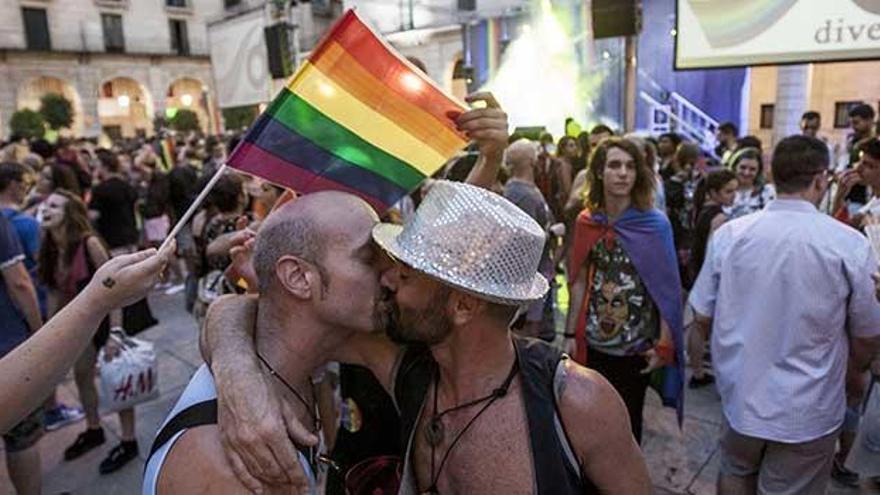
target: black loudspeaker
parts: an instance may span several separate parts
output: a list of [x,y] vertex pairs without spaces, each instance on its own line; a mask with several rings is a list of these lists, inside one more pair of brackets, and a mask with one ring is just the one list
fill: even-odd
[[591,4],[592,26],[594,39],[634,35],[639,33],[641,29],[641,7],[640,0],[592,0]]
[[290,36],[292,32],[292,26],[287,23],[280,23],[264,28],[264,32],[267,51],[268,65],[269,71],[273,79],[286,78],[293,72],[293,67],[290,46]]

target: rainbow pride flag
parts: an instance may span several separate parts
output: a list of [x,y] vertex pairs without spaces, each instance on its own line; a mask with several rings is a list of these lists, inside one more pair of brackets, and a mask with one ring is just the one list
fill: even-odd
[[338,21],[292,77],[286,86],[252,126],[226,162],[229,166],[303,193],[332,189],[355,193],[382,212],[415,188],[467,144],[467,139],[456,130],[453,119],[467,109],[464,105],[443,93],[433,82],[380,39],[353,11],[349,10]]
[[169,171],[174,167],[176,151],[173,141],[170,137],[165,137],[156,141],[153,146],[153,151],[157,154],[160,159],[159,167],[165,172]]

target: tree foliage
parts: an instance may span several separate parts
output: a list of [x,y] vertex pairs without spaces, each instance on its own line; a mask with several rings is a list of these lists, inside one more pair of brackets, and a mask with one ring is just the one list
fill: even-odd
[[38,112],[28,109],[22,109],[13,113],[10,119],[10,126],[11,134],[20,136],[29,139],[38,139],[44,136],[46,128],[46,124],[42,115]]
[[51,129],[56,131],[64,128],[68,128],[72,125],[74,117],[72,102],[62,95],[55,93],[47,93],[40,98],[41,103],[39,112],[42,116],[47,126]]
[[169,121],[170,127],[175,130],[180,132],[193,131],[197,131],[201,129],[198,116],[194,111],[186,109],[179,109],[173,117]]
[[224,127],[228,130],[238,131],[248,127],[252,124],[258,115],[258,107],[255,105],[248,105],[246,106],[233,107],[222,109],[222,114],[224,123]]

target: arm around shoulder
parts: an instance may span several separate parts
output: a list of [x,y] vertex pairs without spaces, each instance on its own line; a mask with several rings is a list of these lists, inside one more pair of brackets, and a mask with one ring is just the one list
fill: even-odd
[[[635,440],[631,431],[629,416],[621,398],[609,383],[599,374],[569,360],[565,364],[565,374],[558,386],[557,394],[560,398],[560,413],[570,440],[586,477],[603,493],[638,494],[652,494],[652,486],[647,467],[641,451]],[[624,477],[619,473],[628,473]]]

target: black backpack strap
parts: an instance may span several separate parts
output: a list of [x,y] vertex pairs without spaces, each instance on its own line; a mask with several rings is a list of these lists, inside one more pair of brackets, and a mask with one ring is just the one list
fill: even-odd
[[569,494],[598,493],[594,485],[571,466],[556,427],[557,418],[562,423],[554,391],[554,381],[557,368],[564,355],[561,351],[543,341],[523,338],[514,336],[514,341],[520,366],[521,380],[535,471],[535,479],[538,494]]
[[401,445],[401,452],[406,452],[411,434],[418,424],[420,418],[421,408],[433,379],[436,368],[436,364],[427,347],[418,345],[411,345],[406,347],[403,355],[397,367],[393,389],[393,396],[400,415],[401,431],[400,439]]
[[149,459],[164,445],[178,433],[184,430],[199,426],[217,423],[217,398],[195,403],[182,410],[167,422],[158,433],[154,441],[147,460],[148,465]]

